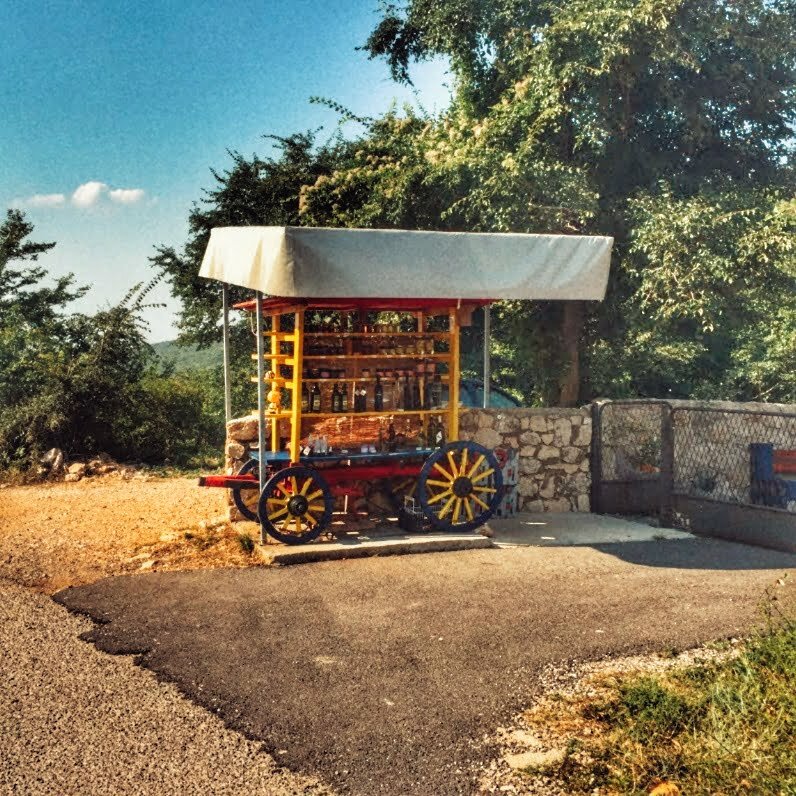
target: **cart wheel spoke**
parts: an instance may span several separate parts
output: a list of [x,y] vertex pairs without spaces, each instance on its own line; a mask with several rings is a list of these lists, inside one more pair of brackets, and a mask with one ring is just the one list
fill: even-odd
[[452,481],[443,481],[430,479],[426,479],[426,484],[434,486],[437,486],[446,488],[450,488]]
[[453,475],[451,480],[455,480],[455,479],[458,474],[458,468],[454,459],[452,451],[448,450],[447,453],[447,459],[450,466],[450,470]]
[[471,494],[472,501],[473,500],[485,510],[489,510],[489,506],[482,500],[477,496],[475,494]]
[[457,523],[460,515],[461,509],[462,499],[457,497],[454,507],[452,519],[453,523]]
[[465,475],[467,467],[468,457],[468,449],[465,447],[462,453],[461,466],[459,470],[458,475]]
[[456,498],[453,494],[440,511],[439,516],[440,518],[444,518],[450,510]]
[[473,487],[473,491],[482,493],[486,493],[493,494],[497,492],[497,490],[491,487],[483,487],[477,486]]
[[446,470],[438,462],[434,462],[433,467],[443,474],[447,478],[450,483],[455,480],[454,476]]
[[288,499],[292,496],[290,492],[286,489],[282,483],[278,483],[274,486],[280,490],[285,497],[287,499]]
[[470,479],[474,484],[482,480],[495,472],[495,468],[490,468],[480,473],[476,476]]
[[451,490],[449,488],[443,492],[439,493],[435,495],[427,501],[428,505],[431,505],[438,502],[444,498],[451,494]]
[[317,524],[317,522],[311,513],[309,511],[304,514],[304,519],[308,524],[309,526],[314,528]]
[[319,489],[314,492],[306,496],[307,501],[310,503],[316,499],[320,496],[324,494],[324,489]]
[[309,488],[313,482],[313,478],[307,478],[302,486],[299,494],[306,496],[307,492]]
[[285,507],[276,512],[272,514],[268,514],[268,519],[272,522],[277,519],[288,513],[288,509]]
[[485,459],[485,457],[482,453],[477,459],[467,474],[467,477],[471,479],[475,473],[481,465]]
[[464,498],[464,502],[465,510],[467,514],[469,521],[473,521],[474,517],[473,511],[468,498]]

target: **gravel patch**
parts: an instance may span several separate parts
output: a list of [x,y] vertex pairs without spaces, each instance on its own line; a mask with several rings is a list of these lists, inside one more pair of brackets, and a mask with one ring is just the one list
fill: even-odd
[[311,777],[294,774],[281,767],[255,743],[224,727],[220,719],[184,698],[173,685],[159,682],[152,673],[136,666],[132,658],[106,655],[78,638],[93,627],[87,619],[71,615],[45,597],[0,580],[0,788],[0,793],[43,794],[199,794],[331,794],[330,790]]

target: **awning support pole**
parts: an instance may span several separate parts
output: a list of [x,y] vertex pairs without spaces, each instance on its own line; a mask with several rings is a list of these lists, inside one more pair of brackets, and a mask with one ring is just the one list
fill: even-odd
[[[257,357],[257,404],[258,426],[258,440],[260,461],[259,472],[259,489],[261,494],[266,480],[266,460],[267,454],[265,442],[265,359],[263,317],[263,292],[256,291],[256,329],[257,339],[256,343]],[[263,524],[261,522],[261,544],[266,544],[266,532]]]
[[223,338],[223,368],[224,390],[224,400],[225,420],[227,424],[232,418],[231,395],[230,360],[229,317],[228,287],[227,283],[222,283],[222,316]]
[[484,305],[484,329],[483,352],[483,408],[488,410],[490,402],[491,368],[491,348],[490,344],[491,328],[491,310],[490,305]]

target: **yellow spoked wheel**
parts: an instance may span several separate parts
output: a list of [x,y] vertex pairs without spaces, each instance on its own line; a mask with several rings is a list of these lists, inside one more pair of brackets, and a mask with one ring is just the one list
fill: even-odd
[[277,471],[266,483],[259,498],[257,514],[266,532],[279,541],[288,544],[299,544],[313,541],[331,521],[333,506],[333,498],[327,483],[317,470],[302,466],[294,466]]
[[[241,487],[236,487],[231,490],[234,503],[242,515],[247,519],[258,523],[257,509],[259,498],[259,481],[254,481],[251,486]],[[250,474],[258,479],[259,467],[259,461],[250,458],[240,469],[236,475]]]
[[492,451],[476,443],[459,441],[451,443],[436,451],[426,462],[419,477],[417,491],[424,514],[433,525],[442,530],[472,530],[486,522],[495,511],[501,498],[502,486],[502,476],[499,464]]

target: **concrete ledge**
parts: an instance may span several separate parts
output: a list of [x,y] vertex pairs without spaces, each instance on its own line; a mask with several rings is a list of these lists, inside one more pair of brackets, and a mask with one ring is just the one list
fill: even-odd
[[796,552],[796,514],[763,506],[749,506],[730,504],[678,495],[673,495],[673,509],[688,518],[690,530],[695,533],[768,548],[785,552]]
[[411,535],[399,534],[354,542],[348,541],[316,543],[291,547],[285,547],[272,554],[272,560],[274,564],[288,565],[324,561],[359,558],[373,556],[402,555],[406,554],[493,548],[492,540],[477,533],[467,534],[441,534],[431,533]]

